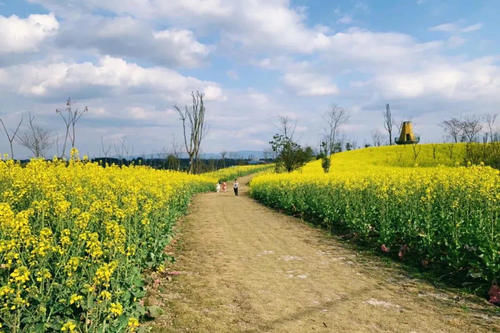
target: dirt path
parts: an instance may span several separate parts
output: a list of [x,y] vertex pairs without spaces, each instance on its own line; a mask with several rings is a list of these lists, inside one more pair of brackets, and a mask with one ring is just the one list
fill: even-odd
[[[192,204],[190,213],[180,224],[180,237],[175,250],[177,261],[169,270],[181,271],[171,281],[164,276],[151,288],[147,303],[162,306],[165,313],[148,324],[154,332],[411,332],[467,332],[500,331],[500,312],[482,299],[436,288],[424,282],[412,278],[395,264],[386,264],[383,259],[367,254],[359,254],[348,246],[297,219],[280,214],[257,203],[247,196],[247,188],[242,186],[240,198],[230,193],[210,193],[197,196]],[[249,177],[240,180],[243,185]]]

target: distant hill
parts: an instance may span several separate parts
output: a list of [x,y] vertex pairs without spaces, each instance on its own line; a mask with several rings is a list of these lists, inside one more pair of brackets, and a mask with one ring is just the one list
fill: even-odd
[[[264,158],[264,152],[262,151],[252,151],[248,150],[250,151],[244,151],[228,152],[225,158],[240,159],[260,159]],[[219,159],[221,158],[221,154],[219,153],[203,153],[199,156],[204,159]]]

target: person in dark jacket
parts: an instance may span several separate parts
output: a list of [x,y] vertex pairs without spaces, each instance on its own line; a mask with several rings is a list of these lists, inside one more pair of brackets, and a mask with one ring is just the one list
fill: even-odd
[[238,196],[239,184],[236,178],[233,185],[233,187],[235,196]]

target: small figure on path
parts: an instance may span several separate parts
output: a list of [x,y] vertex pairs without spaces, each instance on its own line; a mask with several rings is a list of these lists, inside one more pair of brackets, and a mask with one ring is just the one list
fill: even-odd
[[216,186],[216,192],[219,193],[221,189],[221,187],[220,183],[217,183]]
[[222,183],[222,192],[226,192],[227,190],[227,185],[225,181]]
[[236,178],[233,185],[233,187],[235,195],[235,196],[239,196],[238,195],[239,184]]

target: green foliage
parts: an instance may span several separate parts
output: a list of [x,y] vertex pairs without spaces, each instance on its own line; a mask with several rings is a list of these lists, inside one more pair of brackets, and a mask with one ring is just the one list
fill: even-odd
[[330,169],[331,164],[331,160],[329,155],[328,154],[328,149],[327,144],[326,142],[322,142],[321,145],[321,154],[320,152],[321,158],[321,162],[322,160],[321,166],[325,173],[328,173]]
[[282,166],[288,173],[302,166],[306,163],[314,158],[314,153],[311,147],[307,147],[304,149],[290,138],[288,136],[280,134],[276,134],[270,142],[273,151],[277,154],[276,165],[276,170],[279,170]]
[[482,164],[490,166],[497,169],[500,169],[500,142],[494,142],[490,143],[483,144],[477,143],[470,143],[466,144],[465,148],[465,152],[464,163],[467,164],[469,163],[474,164]]

